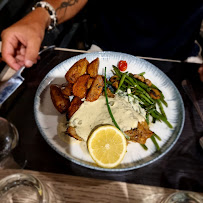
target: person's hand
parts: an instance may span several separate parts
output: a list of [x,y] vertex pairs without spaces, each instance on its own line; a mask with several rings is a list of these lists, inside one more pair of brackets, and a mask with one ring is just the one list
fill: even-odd
[[37,62],[38,54],[42,41],[44,37],[45,30],[48,24],[49,20],[49,16],[47,12],[39,8],[32,12],[22,19],[13,25],[3,31],[1,35],[2,41],[2,57],[5,62],[12,68],[16,70],[20,69],[23,66],[30,67]]
[[198,70],[200,77],[200,79],[203,83],[203,63]]

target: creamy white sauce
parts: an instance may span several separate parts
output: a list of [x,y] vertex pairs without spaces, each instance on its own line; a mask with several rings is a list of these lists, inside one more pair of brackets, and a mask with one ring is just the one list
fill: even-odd
[[[113,123],[108,111],[106,103],[106,100],[104,96],[100,96],[99,99],[93,102],[84,101],[84,102],[71,118],[68,125],[75,127],[77,134],[81,137],[86,141],[93,130],[100,125],[108,124],[113,125]],[[122,131],[130,130],[137,127],[138,123],[144,121],[146,113],[136,102],[134,99],[129,99],[131,98],[124,95],[120,94],[112,98],[108,98],[112,113],[115,119]]]

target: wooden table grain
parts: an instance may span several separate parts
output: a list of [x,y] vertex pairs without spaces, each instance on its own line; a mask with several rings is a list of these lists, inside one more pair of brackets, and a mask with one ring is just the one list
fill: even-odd
[[[9,170],[0,170],[0,179],[12,174],[18,173],[31,174],[39,179],[48,186],[53,193],[58,203],[73,202],[87,203],[88,202],[93,203],[97,202],[108,203],[124,202],[143,203],[149,202],[150,203],[161,203],[161,201],[169,195],[180,190],[151,186],[136,184],[132,184],[118,181],[102,180],[62,174],[58,174],[42,172],[35,171],[29,170],[17,170],[11,169]],[[203,193],[197,193],[201,195],[203,199]]]

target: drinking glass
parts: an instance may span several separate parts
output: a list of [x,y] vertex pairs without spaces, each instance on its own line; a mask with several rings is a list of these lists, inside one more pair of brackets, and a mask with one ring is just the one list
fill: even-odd
[[52,192],[50,187],[48,185],[32,175],[20,173],[16,173],[8,176],[0,180],[0,202],[3,203],[55,203],[57,202],[53,192]]
[[7,168],[6,165],[10,164],[7,162],[12,161],[13,161],[12,157],[10,156],[12,151],[16,146],[18,142],[19,138],[18,132],[15,126],[7,120],[4,118],[0,117],[0,168]]
[[163,203],[202,203],[203,201],[203,196],[198,193],[189,191],[181,191],[173,193],[167,197],[162,201],[160,202]]

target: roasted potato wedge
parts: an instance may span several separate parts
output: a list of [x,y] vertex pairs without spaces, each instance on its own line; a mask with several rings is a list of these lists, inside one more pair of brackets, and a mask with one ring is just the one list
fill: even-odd
[[90,77],[91,76],[86,74],[81,76],[80,76],[76,82],[75,84],[74,82],[73,89],[73,95],[78,97],[81,98],[81,99],[85,97],[87,93],[87,89],[88,89],[87,87],[88,81]]
[[84,141],[83,140],[80,136],[78,136],[74,127],[70,126],[69,126],[66,131],[67,134],[72,137],[80,141]]
[[101,75],[97,75],[94,80],[92,85],[87,95],[86,100],[87,101],[88,101],[92,102],[97,100],[101,94],[104,86],[104,81],[102,76]]
[[87,88],[88,90],[91,86],[94,80],[95,79],[90,77],[87,84]]
[[73,115],[79,108],[80,106],[83,102],[80,98],[75,96],[72,100],[70,104],[70,108],[69,106],[67,114],[68,119],[70,119]]
[[97,76],[98,74],[99,62],[99,58],[97,58],[91,62],[87,67],[87,73],[91,76],[89,77],[93,77],[93,78]]
[[60,86],[53,84],[51,85],[50,86],[50,93],[52,101],[55,107],[60,113],[64,113],[67,112],[70,105],[70,101],[69,98],[65,98],[62,93],[60,87]]
[[62,84],[61,87],[61,91],[65,98],[70,98],[68,97],[73,95],[72,91],[73,85],[72,83],[67,83],[69,82]]
[[80,76],[86,73],[87,67],[89,63],[87,59],[86,58],[82,58],[84,59],[81,59],[74,64],[67,72],[65,75],[66,80],[70,83],[75,83]]

